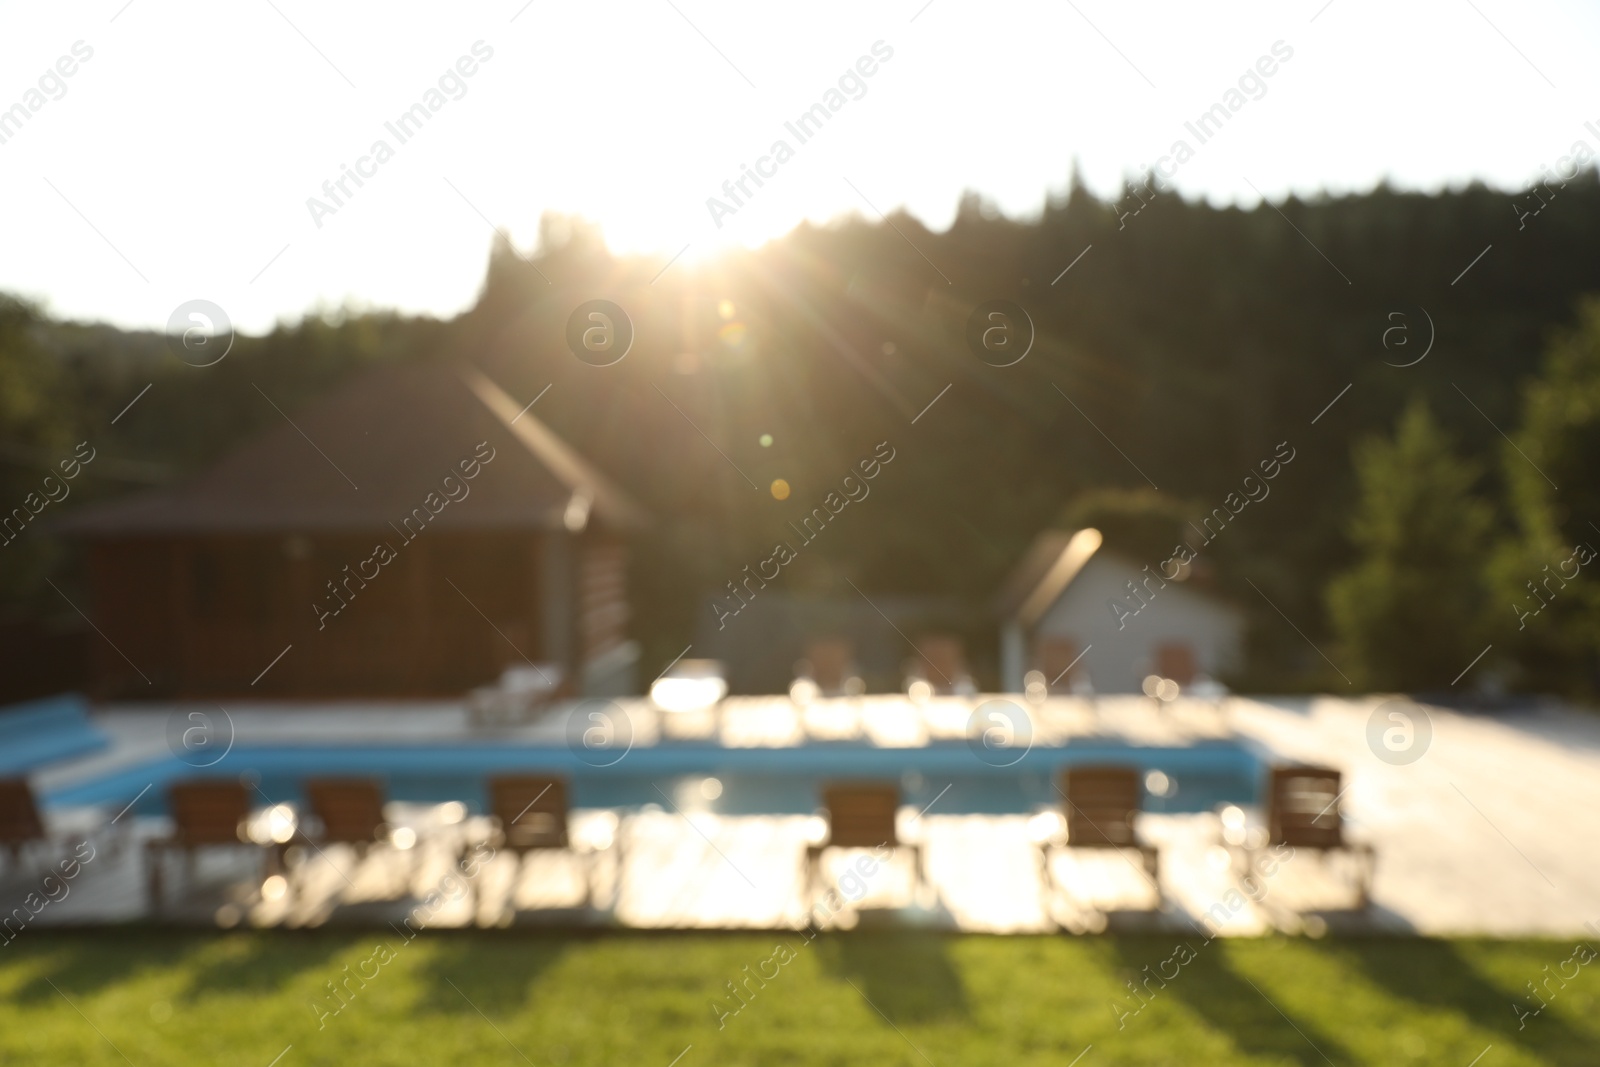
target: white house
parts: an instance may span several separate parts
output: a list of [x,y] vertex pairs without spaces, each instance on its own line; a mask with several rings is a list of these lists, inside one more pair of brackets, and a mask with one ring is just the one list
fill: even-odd
[[1161,560],[1137,561],[1104,547],[1098,530],[1088,528],[1076,531],[1047,531],[1039,536],[1006,581],[996,605],[1001,619],[1001,681],[1005,691],[1022,692],[1027,671],[1041,671],[1052,692],[1138,693],[1149,674],[1171,679],[1186,687],[1203,678],[1214,678],[1238,662],[1244,625],[1243,614],[1195,579],[1192,550]]

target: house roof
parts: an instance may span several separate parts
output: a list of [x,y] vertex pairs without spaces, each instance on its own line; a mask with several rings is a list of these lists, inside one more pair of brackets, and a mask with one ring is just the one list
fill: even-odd
[[[1137,570],[1143,565],[1112,545],[1104,546],[1101,532],[1093,528],[1074,530],[1047,530],[1038,535],[1018,564],[1008,576],[994,602],[996,614],[1001,620],[1016,620],[1026,627],[1032,627],[1062,595],[1092,558],[1116,559]],[[1197,580],[1185,582],[1190,590],[1220,602],[1214,583],[1198,572],[1192,572]],[[1186,576],[1181,576],[1177,580],[1184,583]]]
[[454,529],[555,528],[594,520],[611,527],[635,527],[648,522],[646,512],[534,416],[475,368],[466,364],[441,362],[384,367],[365,372],[328,395],[284,416],[279,424],[184,483],[85,508],[63,518],[58,529],[90,537],[183,532],[275,532],[368,530],[399,521],[440,489],[446,475],[462,476],[457,464],[470,458],[481,441],[493,448],[493,458],[468,485],[468,496],[437,514],[437,525]]
[[1019,563],[1004,582],[996,601],[996,613],[1003,619],[1016,619],[1025,626],[1032,626],[1057,599],[1101,545],[1102,538],[1098,530],[1085,528],[1077,531],[1047,530],[1037,536]]

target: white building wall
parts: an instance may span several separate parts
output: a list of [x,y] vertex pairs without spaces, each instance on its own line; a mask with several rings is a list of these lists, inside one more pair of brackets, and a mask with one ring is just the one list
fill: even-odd
[[1133,579],[1143,590],[1142,579],[1158,572],[1154,564],[1148,574],[1129,562],[1099,554],[1085,565],[1055,604],[1048,608],[1030,636],[1034,640],[1043,635],[1071,638],[1080,650],[1093,645],[1074,670],[1087,672],[1096,693],[1139,693],[1143,678],[1154,670],[1158,645],[1183,642],[1193,648],[1201,672],[1214,677],[1238,662],[1242,638],[1242,619],[1238,610],[1174,581],[1150,582],[1155,596],[1138,614],[1123,617],[1121,627],[1107,601],[1119,600],[1131,610],[1139,605],[1124,584]]

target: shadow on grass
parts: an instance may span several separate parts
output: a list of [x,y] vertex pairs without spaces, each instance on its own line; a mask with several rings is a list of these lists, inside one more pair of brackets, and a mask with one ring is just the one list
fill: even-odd
[[208,940],[204,937],[141,934],[69,933],[54,931],[24,931],[9,948],[12,960],[36,955],[40,960],[38,972],[14,991],[13,998],[22,1004],[58,1000],[60,995],[51,983],[69,997],[88,997],[127,981],[135,972],[161,969],[181,964],[184,958],[201,950]]
[[[1218,940],[1206,944],[1203,935],[1172,939],[1118,938],[1110,942],[1114,956],[1123,971],[1118,980],[1133,981],[1145,994],[1148,1010],[1159,1011],[1162,999],[1169,997],[1181,1002],[1203,1018],[1209,1027],[1226,1035],[1241,1054],[1290,1061],[1303,1067],[1326,1067],[1329,1055],[1347,1062],[1351,1059],[1332,1036],[1319,1030],[1313,1022],[1281,1012],[1282,1004],[1271,998],[1273,992],[1251,982],[1232,967],[1226,942]],[[1187,944],[1195,955],[1183,966],[1169,962],[1179,941]],[[1139,1009],[1140,1001],[1133,992],[1125,990],[1119,1000],[1130,1013]],[[1145,1020],[1140,1012],[1123,1020],[1132,1029]],[[1176,976],[1162,985],[1159,974],[1177,971]]]
[[183,985],[173,996],[189,1003],[211,994],[239,993],[268,996],[282,991],[297,974],[326,965],[329,958],[363,944],[357,935],[302,936],[271,932],[233,933],[110,932],[102,930],[91,933],[47,932],[26,947],[41,958],[37,972],[12,994],[18,1002],[37,1003],[59,998],[51,982],[70,997],[89,996],[134,979],[140,972],[165,972],[183,974]]
[[877,1010],[896,1023],[968,1018],[970,1013],[968,1000],[959,975],[949,960],[948,939],[938,933],[884,932],[835,934],[817,938],[815,949],[824,972],[852,982]]
[[[1429,1009],[1453,1012],[1470,1021],[1473,1026],[1499,1034],[1496,1044],[1503,1040],[1543,1059],[1559,1053],[1551,1062],[1593,1062],[1596,1033],[1580,1031],[1558,1013],[1562,988],[1558,977],[1539,993],[1552,1007],[1523,1020],[1522,1030],[1514,1007],[1530,1013],[1538,1009],[1541,1002],[1524,989],[1508,991],[1481,973],[1453,941],[1422,940],[1342,942],[1328,946],[1340,960],[1395,997]],[[1536,984],[1558,973],[1558,967],[1573,952],[1570,943],[1551,942],[1547,959],[1542,959],[1523,978]],[[1550,972],[1541,970],[1548,963]]]
[[195,963],[185,988],[178,995],[191,1002],[212,994],[251,994],[268,995],[280,993],[299,975],[310,970],[333,970],[331,959],[366,945],[360,933],[286,933],[279,931],[259,931],[234,935],[224,939],[224,944]]
[[565,937],[520,937],[498,931],[452,933],[416,941],[402,952],[421,952],[415,971],[420,987],[416,1011],[428,1013],[509,1015],[525,1008],[533,984],[566,953],[571,942]]

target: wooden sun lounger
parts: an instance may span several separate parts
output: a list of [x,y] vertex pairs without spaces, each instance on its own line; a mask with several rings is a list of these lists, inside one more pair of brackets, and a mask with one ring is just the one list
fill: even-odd
[[583,907],[589,907],[593,899],[593,876],[596,852],[590,851],[580,853],[572,846],[569,834],[569,788],[566,780],[558,777],[527,775],[496,777],[489,780],[490,813],[494,821],[493,847],[515,852],[520,860],[530,852],[544,850],[565,850],[585,857],[584,890]]
[[13,865],[20,864],[25,850],[34,845],[47,844],[49,839],[30,786],[26,780],[20,779],[0,779],[0,849],[6,852]]
[[19,778],[0,778],[0,854],[7,856],[12,868],[21,868],[28,852],[32,850],[47,854],[76,850],[81,844],[93,842],[97,845],[96,852],[112,856],[120,854],[130,822],[124,824],[121,831],[114,827],[105,827],[85,833],[51,833],[44,820],[36,798],[27,779]]
[[852,783],[827,786],[822,791],[829,827],[829,838],[821,844],[809,845],[806,850],[805,889],[808,906],[812,903],[814,886],[823,853],[830,848],[875,848],[886,846],[897,851],[909,850],[913,855],[915,883],[918,889],[927,883],[924,852],[920,844],[900,841],[897,833],[896,816],[900,803],[899,785],[886,783]]
[[916,643],[917,654],[907,662],[907,683],[917,680],[925,681],[935,694],[970,694],[976,692],[961,640],[950,635],[935,634],[922,636]]
[[[319,850],[325,845],[338,844],[351,846],[359,862],[365,859],[375,845],[394,844],[394,828],[390,826],[384,813],[385,795],[382,783],[376,779],[355,777],[345,778],[330,778],[307,779],[302,785],[310,812],[320,826],[315,836],[302,830],[297,839],[314,843]],[[412,841],[409,847],[394,846],[404,854],[403,877],[407,885],[416,872],[421,851],[420,842]]]
[[325,778],[307,780],[303,785],[311,812],[322,825],[315,839],[318,844],[346,844],[352,846],[363,856],[372,845],[389,840],[390,829],[383,812],[384,792],[380,781],[363,778]]
[[281,866],[281,848],[254,843],[245,836],[245,825],[252,809],[248,788],[239,781],[193,781],[174,784],[168,791],[169,810],[174,823],[171,835],[146,842],[149,904],[153,914],[160,911],[163,901],[164,860],[169,852],[179,852],[185,856],[187,872],[192,879],[196,852],[205,848],[252,848],[260,851],[263,863],[262,880]]
[[1345,834],[1340,806],[1342,774],[1336,769],[1314,766],[1275,767],[1270,774],[1267,800],[1268,846],[1286,845],[1296,850],[1303,849],[1317,852],[1325,858],[1329,852],[1342,851],[1354,856],[1357,866],[1357,907],[1363,909],[1368,906],[1376,859],[1371,844],[1350,841]]
[[1060,781],[1067,832],[1065,845],[1046,843],[1040,847],[1040,859],[1047,885],[1058,892],[1062,887],[1056,881],[1050,860],[1054,848],[1129,850],[1139,851],[1144,869],[1160,900],[1159,853],[1155,847],[1144,842],[1137,831],[1137,819],[1142,809],[1143,789],[1140,773],[1136,768],[1116,766],[1080,766],[1063,772]]
[[852,645],[843,639],[829,638],[812,641],[808,644],[805,658],[797,666],[797,678],[807,678],[816,686],[818,694],[824,697],[836,697],[848,695],[861,689],[861,683]]

